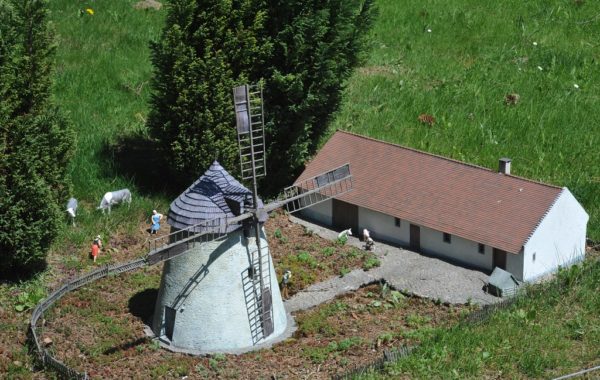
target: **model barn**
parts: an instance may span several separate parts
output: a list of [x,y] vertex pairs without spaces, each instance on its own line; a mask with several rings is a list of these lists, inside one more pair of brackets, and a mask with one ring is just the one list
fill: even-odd
[[510,175],[510,159],[501,159],[497,171],[389,143],[338,130],[308,165],[298,180],[308,178],[329,168],[349,163],[355,189],[337,198],[303,210],[303,217],[340,230],[351,227],[355,234],[367,227],[373,239],[408,247],[412,250],[439,257],[468,266],[491,271],[495,266],[507,270],[520,280],[529,281],[584,259],[588,215],[569,190]]

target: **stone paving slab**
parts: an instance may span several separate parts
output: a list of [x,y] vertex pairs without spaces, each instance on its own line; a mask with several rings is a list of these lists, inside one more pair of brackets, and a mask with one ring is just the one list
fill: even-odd
[[[291,312],[310,308],[365,285],[383,280],[392,287],[406,294],[436,300],[448,304],[465,304],[470,302],[482,305],[501,301],[502,299],[485,293],[482,288],[488,280],[489,276],[483,272],[454,265],[439,259],[426,256],[398,247],[377,242],[373,251],[381,261],[380,267],[365,271],[361,269],[354,270],[342,277],[336,277],[320,283],[314,284],[285,301],[286,311]],[[302,225],[323,238],[333,240],[337,238],[337,232],[295,217],[290,216],[291,221]],[[357,237],[350,237],[346,243],[363,249],[363,244]]]

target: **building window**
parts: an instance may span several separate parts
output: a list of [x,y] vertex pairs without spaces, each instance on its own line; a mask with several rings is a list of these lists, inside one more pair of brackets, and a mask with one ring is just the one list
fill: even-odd
[[401,219],[396,217],[395,220],[395,225],[396,227],[400,227],[401,225]]
[[446,243],[451,243],[451,235],[448,233],[443,233],[443,241]]
[[481,243],[479,243],[478,246],[478,252],[481,254],[485,254],[485,245]]
[[535,262],[536,258],[536,252],[534,252],[532,257],[534,262]]

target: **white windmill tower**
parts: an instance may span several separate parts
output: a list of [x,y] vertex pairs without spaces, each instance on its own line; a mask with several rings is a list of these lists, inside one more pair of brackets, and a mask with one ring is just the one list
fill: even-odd
[[215,161],[207,171],[171,204],[168,217],[172,231],[167,245],[156,249],[148,257],[150,264],[166,260],[163,272],[152,324],[153,333],[172,349],[198,353],[223,352],[243,352],[280,338],[287,328],[287,318],[263,227],[270,211],[283,207],[292,212],[305,208],[351,190],[352,180],[348,164],[285,189],[282,195],[274,202],[264,205],[258,197],[256,179],[266,174],[262,90],[259,86],[244,85],[234,89],[234,97],[242,179],[252,179],[252,191],[248,190]]

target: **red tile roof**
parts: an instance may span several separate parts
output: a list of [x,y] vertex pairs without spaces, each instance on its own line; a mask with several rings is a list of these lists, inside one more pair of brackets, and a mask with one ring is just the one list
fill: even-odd
[[513,253],[518,253],[549,210],[561,192],[561,188],[494,171],[481,167],[339,130],[330,139],[307,166],[298,180],[306,179],[346,163],[350,163],[350,169],[353,176],[354,189],[338,198],[343,201],[406,220],[412,223],[431,228]]

